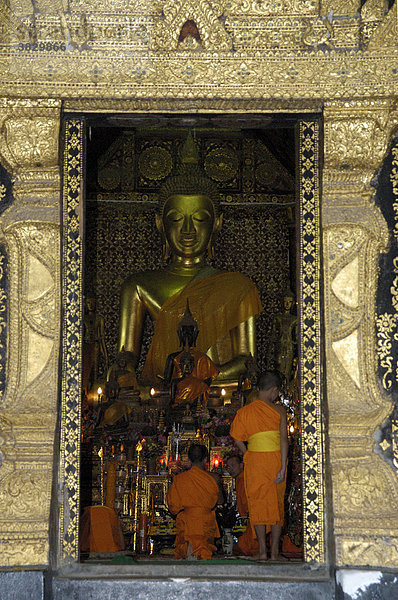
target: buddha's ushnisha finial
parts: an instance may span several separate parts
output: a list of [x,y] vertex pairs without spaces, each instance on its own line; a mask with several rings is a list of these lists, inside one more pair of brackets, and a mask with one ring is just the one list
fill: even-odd
[[181,152],[181,162],[184,164],[191,164],[199,165],[199,159],[200,161],[199,152],[197,146],[193,138],[191,129],[190,129],[187,137],[182,147]]

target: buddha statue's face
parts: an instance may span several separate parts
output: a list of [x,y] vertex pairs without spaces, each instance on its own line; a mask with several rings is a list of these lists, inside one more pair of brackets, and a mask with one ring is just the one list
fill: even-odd
[[167,241],[170,247],[171,254],[182,259],[198,259],[205,254],[208,245],[212,234],[219,225],[220,219],[216,219],[212,202],[207,196],[199,194],[197,195],[188,195],[176,194],[169,197],[165,203],[163,209],[163,217],[161,221],[158,225],[162,228]]
[[293,306],[294,300],[293,302],[293,298],[289,296],[285,296],[284,299],[284,308],[285,312],[290,312]]

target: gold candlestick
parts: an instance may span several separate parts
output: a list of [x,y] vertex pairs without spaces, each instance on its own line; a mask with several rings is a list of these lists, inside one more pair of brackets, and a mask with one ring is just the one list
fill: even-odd
[[103,507],[104,503],[104,468],[103,459],[104,451],[103,453],[103,448],[102,445],[99,451],[98,450],[98,455],[100,458],[100,476],[101,496],[101,504]]
[[139,488],[140,466],[140,454],[143,448],[141,441],[139,441],[136,446],[137,458],[136,482],[135,489],[135,499],[134,520],[134,524],[133,547],[133,552],[136,552],[137,548],[138,524],[138,514],[139,492]]

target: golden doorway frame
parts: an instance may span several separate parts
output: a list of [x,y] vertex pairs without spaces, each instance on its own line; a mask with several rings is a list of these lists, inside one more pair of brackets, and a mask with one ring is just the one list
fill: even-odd
[[[299,289],[299,353],[301,398],[303,519],[304,539],[304,562],[326,563],[325,521],[324,464],[325,449],[322,404],[321,284],[320,177],[320,117],[309,117],[297,120],[298,134],[298,179],[299,225],[298,229],[299,269],[298,275]],[[64,494],[59,516],[59,560],[60,564],[79,560],[80,460],[82,347],[82,300],[84,171],[85,145],[85,119],[80,118],[66,118],[64,122],[63,175],[62,301],[63,314],[62,319],[60,478]]]

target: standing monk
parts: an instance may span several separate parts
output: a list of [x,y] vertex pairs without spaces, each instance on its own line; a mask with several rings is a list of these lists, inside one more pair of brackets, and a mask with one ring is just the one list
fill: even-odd
[[180,559],[189,558],[211,559],[213,553],[216,549],[214,538],[220,536],[216,520],[214,508],[219,501],[223,501],[221,490],[217,478],[205,471],[208,455],[206,447],[199,444],[194,444],[189,448],[188,456],[192,466],[189,470],[176,475],[167,495],[168,506],[171,512],[177,515],[176,520],[177,532],[175,542],[175,557]]
[[[243,464],[241,460],[240,456],[232,456],[227,459],[227,468],[229,473],[235,480],[235,486],[237,507],[238,511],[241,516],[247,516],[249,512],[248,503],[245,489]],[[253,531],[249,521],[246,530],[238,539],[237,543],[233,546],[233,553],[238,555],[253,556],[259,554],[259,548],[257,540],[253,536]]]
[[[249,508],[250,522],[254,527],[259,545],[258,559],[266,561],[266,531],[270,528],[272,536],[271,555],[271,560],[277,560],[279,556],[279,544],[284,517],[285,474],[288,448],[286,414],[284,407],[273,403],[278,397],[282,382],[279,373],[274,371],[267,371],[258,378],[258,390],[257,398],[250,404],[245,406],[238,411],[232,424],[230,434],[235,440],[238,447],[244,455],[245,472],[245,485]],[[247,448],[245,442],[249,442]]]

